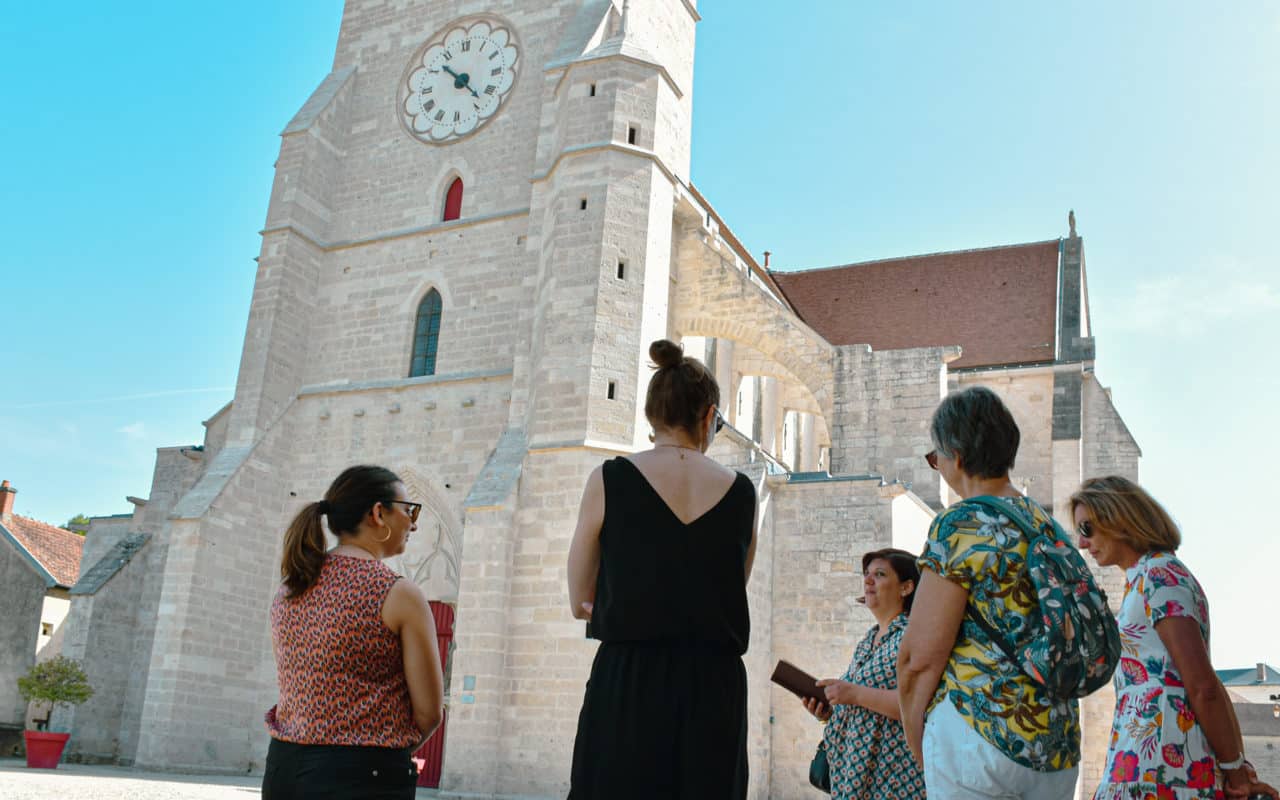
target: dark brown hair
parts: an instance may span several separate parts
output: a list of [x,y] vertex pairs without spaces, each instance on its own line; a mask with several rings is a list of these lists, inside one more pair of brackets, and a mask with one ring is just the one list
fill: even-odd
[[934,445],[940,454],[949,457],[959,454],[961,469],[969,475],[979,478],[992,479],[1004,477],[1014,466],[1020,440],[1020,432],[1012,414],[997,394],[985,386],[976,385],[948,394],[934,412],[931,422],[931,434]]
[[697,359],[684,355],[682,347],[669,340],[661,339],[650,344],[649,354],[656,371],[649,383],[645,405],[645,415],[654,428],[678,429],[697,434],[701,420],[711,406],[720,404],[720,390],[715,378],[705,365]]
[[887,561],[897,576],[900,582],[912,581],[912,591],[903,598],[903,611],[909,615],[915,594],[919,586],[920,578],[916,557],[907,551],[894,548],[886,548],[866,553],[862,558],[862,567],[864,574],[873,560],[882,559]]
[[288,597],[298,597],[317,581],[325,556],[325,541],[321,518],[327,516],[330,530],[339,537],[354,534],[367,513],[378,503],[388,504],[396,498],[394,484],[401,480],[394,472],[378,466],[358,465],[344,470],[332,483],[321,501],[309,503],[296,515],[285,533],[281,570]]

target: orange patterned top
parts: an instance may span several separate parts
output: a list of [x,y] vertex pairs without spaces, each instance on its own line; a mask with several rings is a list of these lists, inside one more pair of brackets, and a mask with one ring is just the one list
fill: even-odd
[[328,554],[316,583],[300,596],[289,600],[282,585],[271,606],[273,645],[278,674],[279,702],[266,713],[266,726],[272,738],[300,744],[410,747],[423,738],[413,721],[400,640],[381,620],[381,606],[398,576],[380,561]]

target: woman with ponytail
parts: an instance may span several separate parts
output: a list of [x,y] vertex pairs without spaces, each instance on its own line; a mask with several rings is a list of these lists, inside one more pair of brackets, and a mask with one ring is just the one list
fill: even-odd
[[[380,562],[403,552],[422,506],[409,500],[397,475],[377,466],[353,466],[337,477],[321,500],[304,506],[285,532],[281,585],[270,610],[280,701],[265,714],[271,738],[262,789],[263,800],[292,800],[304,798],[414,798],[417,774],[411,756],[442,720],[443,679],[433,619],[422,591]],[[339,545],[327,551],[322,521],[326,520]]]
[[568,594],[574,617],[590,620],[590,635],[600,641],[580,714],[571,771],[570,800],[642,798],[745,798],[747,793],[747,684],[741,656],[746,652],[750,629],[746,590],[755,548],[756,495],[751,480],[705,456],[721,425],[719,388],[711,371],[672,342],[659,339],[648,351],[656,369],[649,386],[644,410],[654,433],[652,449],[607,461],[588,478],[568,561]]

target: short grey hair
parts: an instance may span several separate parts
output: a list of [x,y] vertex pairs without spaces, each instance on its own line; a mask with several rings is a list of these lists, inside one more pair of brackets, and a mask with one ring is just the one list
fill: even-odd
[[995,392],[985,386],[973,386],[952,393],[943,400],[933,414],[930,431],[934,446],[940,454],[949,457],[960,456],[960,468],[968,474],[980,478],[1001,478],[1013,468],[1020,440],[1020,431],[1011,413]]

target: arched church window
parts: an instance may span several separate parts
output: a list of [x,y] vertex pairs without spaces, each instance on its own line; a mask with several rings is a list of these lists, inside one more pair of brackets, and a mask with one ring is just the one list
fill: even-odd
[[426,376],[435,374],[436,359],[442,310],[441,296],[434,288],[428,292],[419,305],[415,323],[410,377]]
[[463,183],[461,177],[454,179],[448,188],[446,195],[442,221],[448,221],[460,219],[463,191]]

